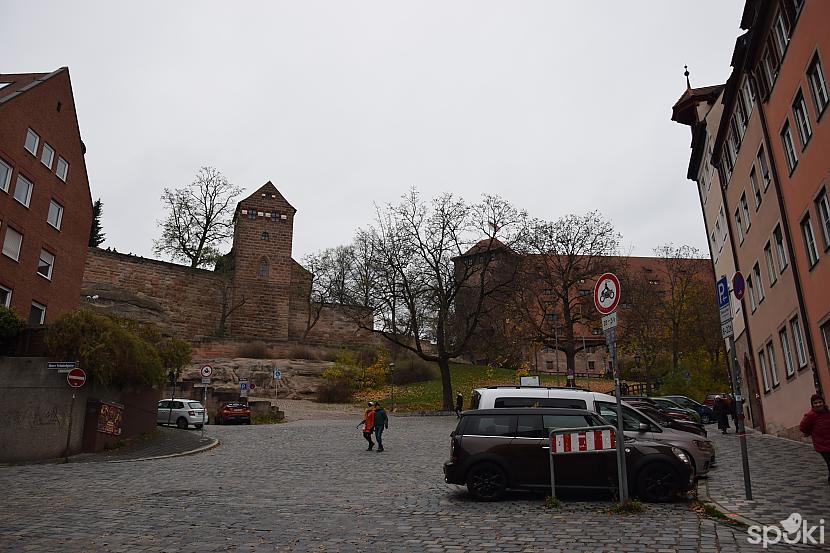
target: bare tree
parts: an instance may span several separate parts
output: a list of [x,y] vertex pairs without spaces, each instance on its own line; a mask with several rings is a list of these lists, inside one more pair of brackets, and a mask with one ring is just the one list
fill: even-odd
[[309,279],[301,284],[300,296],[307,298],[308,310],[306,325],[303,336],[304,340],[318,321],[325,304],[332,303],[346,304],[350,303],[349,289],[354,257],[351,246],[340,246],[333,248],[329,248],[320,252],[307,255],[302,262],[309,273]]
[[205,266],[216,261],[219,256],[219,248],[223,241],[232,236],[232,216],[234,208],[234,199],[242,192],[241,188],[232,184],[218,171],[211,167],[202,167],[191,184],[182,188],[173,189],[165,188],[161,198],[167,212],[166,218],[159,222],[162,228],[161,238],[154,240],[154,252],[159,255],[165,255],[174,260],[186,261],[193,267]]
[[[510,241],[517,233],[524,215],[498,197],[486,195],[479,204],[470,205],[450,194],[443,194],[426,204],[414,188],[398,204],[379,209],[376,225],[366,232],[372,241],[371,288],[367,304],[373,312],[373,321],[357,321],[364,329],[377,333],[393,344],[413,352],[425,360],[437,363],[441,371],[443,408],[452,410],[453,400],[449,360],[461,354],[474,332],[487,305],[486,299],[508,283],[493,277],[496,252],[505,246],[497,237]],[[456,312],[456,302],[463,295],[465,300],[464,313]]]
[[609,256],[616,255],[620,237],[611,224],[596,211],[580,216],[571,214],[552,222],[535,219],[530,223],[522,241],[517,284],[513,298],[513,309],[521,315],[522,323],[530,326],[534,334],[549,347],[557,348],[564,352],[569,376],[575,373],[575,354],[590,343],[578,337],[576,331],[580,326],[583,334],[596,322],[597,316],[592,304],[593,279],[611,268]]

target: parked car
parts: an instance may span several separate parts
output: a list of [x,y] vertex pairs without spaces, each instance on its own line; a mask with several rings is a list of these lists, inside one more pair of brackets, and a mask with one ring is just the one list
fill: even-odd
[[216,424],[220,425],[232,422],[247,424],[251,424],[251,410],[249,405],[237,402],[229,402],[223,404],[219,409],[216,416]]
[[631,405],[662,426],[696,434],[706,437],[707,432],[703,424],[687,420],[683,420],[669,416],[663,409],[644,402],[628,401],[627,403]]
[[206,410],[199,401],[181,398],[162,400],[158,402],[157,417],[157,425],[175,424],[179,429],[187,429],[191,425],[200,430],[207,421],[207,417]]
[[652,400],[665,409],[675,409],[686,414],[689,420],[696,422],[701,422],[701,416],[693,409],[684,408],[675,402],[665,397],[653,397]]
[[[547,387],[526,387],[492,386],[473,390],[471,404],[473,409],[505,408],[531,406],[586,409],[597,414],[616,425],[616,398],[610,395],[582,389]],[[693,468],[698,476],[704,475],[708,472],[715,454],[713,445],[710,440],[699,435],[662,426],[624,402],[623,406],[624,430],[627,437],[660,442],[680,448],[690,456]]]
[[708,424],[714,421],[713,411],[712,407],[700,403],[686,396],[675,395],[665,396],[669,400],[673,401],[682,407],[687,409],[691,409],[697,412],[699,415],[703,424]]
[[[464,412],[451,438],[451,454],[443,469],[447,483],[466,485],[471,496],[478,500],[490,501],[499,499],[507,489],[550,489],[550,429],[608,425],[607,421],[586,410],[543,408],[499,408]],[[670,501],[693,486],[694,478],[689,456],[679,448],[651,441],[625,438],[627,483],[633,494],[647,501]],[[615,490],[618,482],[615,450],[557,455],[553,457],[556,489],[599,490]]]

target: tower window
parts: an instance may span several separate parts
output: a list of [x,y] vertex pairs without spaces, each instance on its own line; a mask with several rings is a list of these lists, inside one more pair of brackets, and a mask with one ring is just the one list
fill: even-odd
[[267,278],[269,270],[268,266],[268,262],[264,257],[260,262],[259,273],[259,277],[263,278]]
[[264,232],[261,233],[261,240],[265,241],[269,241],[269,233],[264,231]]
[[256,219],[256,211],[254,210],[249,210],[248,209],[247,214],[248,219]]
[[274,221],[278,221],[280,218],[280,213],[275,211],[272,211],[270,214],[271,220]]

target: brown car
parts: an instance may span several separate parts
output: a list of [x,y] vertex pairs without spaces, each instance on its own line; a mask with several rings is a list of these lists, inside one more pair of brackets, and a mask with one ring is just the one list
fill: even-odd
[[[477,500],[498,500],[507,489],[550,489],[549,457],[550,453],[549,433],[552,428],[573,428],[609,425],[604,419],[588,410],[548,408],[500,408],[464,412],[455,431],[451,435],[451,459],[443,465],[447,483],[466,485],[470,494]],[[645,500],[660,502],[672,500],[693,485],[693,473],[688,456],[681,449],[664,444],[627,438],[625,444],[629,491]],[[556,489],[616,490],[617,482],[616,453],[606,451],[556,455],[554,459]]]

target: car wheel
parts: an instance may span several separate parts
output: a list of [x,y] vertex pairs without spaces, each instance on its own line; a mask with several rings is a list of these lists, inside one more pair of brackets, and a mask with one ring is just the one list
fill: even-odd
[[250,419],[246,419],[244,422],[244,424],[249,425],[251,424],[251,420]]
[[499,499],[503,494],[507,485],[507,480],[504,472],[497,464],[490,462],[483,462],[475,465],[468,471],[466,482],[467,487],[470,494],[474,499],[481,501],[494,501]]
[[701,419],[703,424],[709,424],[711,423],[711,419],[709,415],[705,413],[701,415]]
[[676,471],[670,466],[664,463],[652,463],[643,468],[640,472],[637,478],[637,491],[639,496],[644,500],[650,502],[665,502],[670,501],[676,497],[680,489],[680,485],[679,478]]
[[183,418],[185,417],[179,417],[176,422],[176,426],[180,429],[188,429],[188,424],[187,419]]

